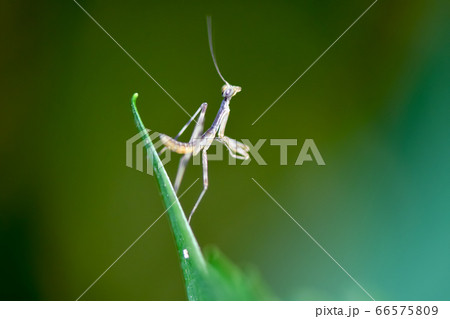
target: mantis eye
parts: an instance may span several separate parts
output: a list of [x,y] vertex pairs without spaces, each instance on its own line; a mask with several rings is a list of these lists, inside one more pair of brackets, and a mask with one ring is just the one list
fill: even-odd
[[228,88],[225,92],[226,97],[227,96],[231,96],[233,93],[233,89],[232,88]]

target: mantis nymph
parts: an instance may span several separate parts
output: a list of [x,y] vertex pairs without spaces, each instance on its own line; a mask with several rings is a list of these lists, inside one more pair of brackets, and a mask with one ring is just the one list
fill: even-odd
[[[233,157],[244,160],[249,159],[249,147],[246,145],[234,139],[225,136],[225,130],[230,111],[230,102],[233,96],[241,91],[241,87],[232,85],[227,82],[222,75],[218,67],[214,54],[212,44],[211,20],[209,16],[207,19],[208,29],[208,37],[210,49],[214,65],[219,75],[225,84],[222,87],[222,92],[223,100],[219,110],[210,128],[203,132],[205,115],[207,107],[207,103],[203,103],[196,112],[174,138],[164,134],[160,134],[160,140],[165,146],[169,150],[183,155],[180,161],[177,174],[174,185],[175,192],[178,192],[187,164],[192,155],[196,155],[201,152],[203,172],[203,189],[189,216],[188,223],[203,197],[208,187],[208,163],[207,152],[213,141],[215,140],[225,145]],[[181,142],[177,140],[197,116],[198,116],[194,129],[189,142]]]

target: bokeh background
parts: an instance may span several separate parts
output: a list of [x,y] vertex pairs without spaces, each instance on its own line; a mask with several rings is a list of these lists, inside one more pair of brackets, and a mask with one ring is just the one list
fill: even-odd
[[[212,14],[216,55],[225,79],[244,88],[233,100],[227,130],[229,136],[251,140],[280,138],[299,139],[299,146],[290,146],[287,166],[279,166],[279,148],[266,143],[260,150],[268,165],[228,166],[226,161],[210,161],[210,188],[191,224],[201,246],[215,245],[240,267],[254,267],[281,300],[369,300],[366,294],[265,194],[250,178],[255,178],[377,300],[448,300],[450,296],[450,127],[449,1],[380,0],[254,126],[253,122],[373,1],[188,1],[78,1],[191,115],[203,101],[208,102],[207,125],[211,123],[220,104],[221,80],[215,72],[208,49],[205,15]],[[139,91],[138,107],[148,128],[174,136],[189,117],[72,1],[27,2],[6,0],[0,3],[1,128],[0,261],[0,300],[75,300],[164,210],[154,178],[125,165],[125,141],[136,133],[130,109],[130,97]],[[164,217],[83,296],[83,300],[185,300],[185,291],[168,219]],[[304,139],[313,138],[327,166],[307,162],[301,166],[294,165]],[[181,199],[188,212],[201,190],[200,182]],[[181,188],[185,188],[201,175],[201,167],[189,167]],[[166,166],[173,178],[178,164],[176,160]]]

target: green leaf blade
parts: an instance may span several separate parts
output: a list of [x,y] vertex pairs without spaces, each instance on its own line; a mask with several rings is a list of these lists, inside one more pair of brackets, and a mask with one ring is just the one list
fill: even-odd
[[163,166],[155,148],[138,112],[136,105],[137,93],[131,99],[132,110],[137,128],[141,132],[143,141],[149,157],[170,222],[176,244],[181,267],[186,287],[187,296],[189,300],[271,300],[275,299],[261,282],[254,272],[244,273],[227,259],[216,249],[209,252],[206,260],[193,233],[170,180]]

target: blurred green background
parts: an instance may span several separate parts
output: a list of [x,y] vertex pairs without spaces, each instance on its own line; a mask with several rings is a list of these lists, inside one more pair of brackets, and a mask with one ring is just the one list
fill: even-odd
[[[255,267],[280,300],[369,300],[365,295],[250,178],[255,178],[377,300],[448,300],[450,296],[450,125],[449,1],[380,1],[252,127],[254,121],[373,1],[226,1],[115,2],[78,1],[191,115],[205,101],[209,103],[206,121],[209,126],[220,104],[221,81],[214,69],[207,44],[206,14],[212,15],[216,56],[225,79],[244,88],[233,100],[226,134],[235,138],[247,138],[254,142],[262,138],[314,139],[327,166],[307,162],[301,166],[294,165],[301,147],[290,146],[287,166],[279,166],[279,148],[265,143],[260,152],[269,165],[228,166],[226,161],[210,161],[210,187],[191,224],[201,246],[216,245],[237,265]],[[75,300],[164,210],[154,178],[125,165],[125,141],[136,133],[129,105],[132,94],[138,92],[140,113],[149,129],[174,135],[189,118],[73,1],[26,2],[6,0],[0,3],[1,77],[0,147],[2,170],[0,201],[0,300]],[[186,296],[168,219],[164,217],[83,296],[83,300],[184,300]],[[189,212],[201,190],[200,182],[181,199],[185,210]],[[189,167],[181,190],[202,175],[200,166]],[[170,176],[175,177],[177,160],[166,165]]]

